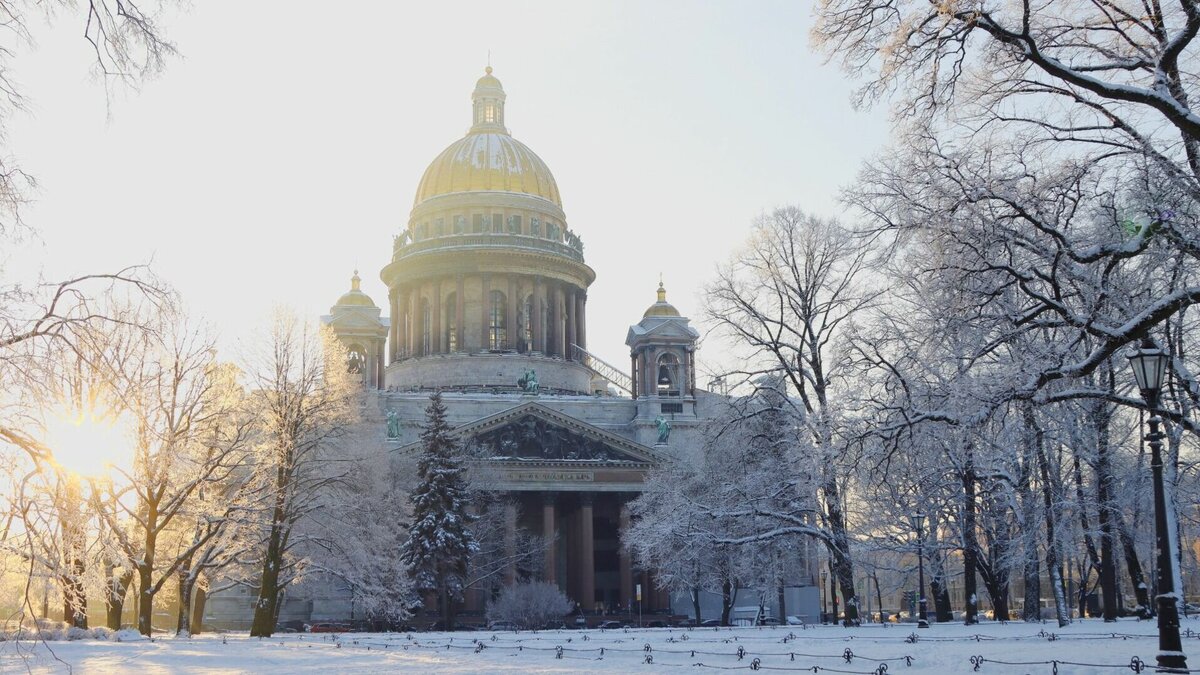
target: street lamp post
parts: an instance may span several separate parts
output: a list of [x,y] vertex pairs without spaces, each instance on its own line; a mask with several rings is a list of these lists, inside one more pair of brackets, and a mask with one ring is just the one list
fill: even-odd
[[1150,446],[1154,496],[1158,594],[1156,598],[1158,613],[1159,651],[1157,662],[1160,669],[1187,670],[1186,657],[1182,649],[1174,581],[1171,536],[1168,525],[1163,473],[1161,418],[1158,414],[1159,398],[1169,356],[1162,350],[1157,348],[1148,338],[1144,338],[1139,349],[1128,357],[1138,386],[1150,414],[1149,422],[1150,432],[1146,438]]
[[823,570],[819,575],[820,579],[821,598],[822,608],[822,622],[823,624],[828,613],[828,604],[825,587],[825,582],[826,574]]
[[923,571],[923,526],[926,516],[921,513],[913,513],[910,518],[917,535],[919,578],[918,600],[919,604],[919,619],[918,628],[928,628],[927,613],[927,603],[925,593],[925,583]]

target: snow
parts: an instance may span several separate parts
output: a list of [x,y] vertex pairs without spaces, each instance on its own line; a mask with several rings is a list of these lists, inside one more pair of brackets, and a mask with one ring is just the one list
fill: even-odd
[[[74,641],[43,644],[0,642],[0,672],[64,673],[151,672],[253,672],[257,675],[315,672],[336,673],[408,672],[477,673],[680,672],[680,665],[692,672],[715,672],[717,668],[750,670],[756,658],[763,670],[813,672],[814,665],[833,672],[874,672],[885,662],[891,674],[973,673],[972,657],[983,657],[980,673],[1051,673],[1054,659],[1062,675],[1127,672],[1134,657],[1153,665],[1158,647],[1154,622],[1124,619],[1114,624],[1089,619],[1061,628],[1046,624],[984,622],[978,625],[942,624],[919,630],[912,625],[868,625],[853,629],[832,626],[716,629],[653,629],[510,632],[400,633],[386,634],[350,633],[338,635],[284,634],[268,639],[250,639],[245,633],[207,634],[188,639],[161,638],[133,641]],[[1184,648],[1200,664],[1200,619],[1183,620]],[[853,653],[850,664],[845,659],[846,649]]]

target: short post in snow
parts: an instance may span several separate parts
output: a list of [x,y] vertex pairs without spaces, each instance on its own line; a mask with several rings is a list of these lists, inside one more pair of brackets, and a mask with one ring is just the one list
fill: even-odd
[[1140,348],[1128,357],[1142,397],[1145,401],[1150,416],[1149,421],[1150,432],[1146,437],[1151,449],[1151,462],[1154,496],[1158,594],[1156,598],[1158,614],[1159,650],[1157,661],[1160,672],[1186,671],[1187,665],[1181,642],[1176,594],[1174,586],[1174,560],[1165,494],[1163,471],[1162,442],[1164,435],[1160,430],[1161,418],[1158,414],[1160,393],[1169,356],[1147,338],[1143,338]]

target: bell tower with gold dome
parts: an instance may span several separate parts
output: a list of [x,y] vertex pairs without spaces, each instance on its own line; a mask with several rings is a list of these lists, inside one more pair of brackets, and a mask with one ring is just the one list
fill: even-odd
[[695,353],[699,334],[672,304],[668,303],[666,290],[661,280],[657,292],[657,300],[644,313],[642,320],[629,328],[625,344],[630,347],[633,397],[638,401],[638,417],[643,419],[659,416],[675,419],[674,415],[694,416],[696,412]]
[[590,390],[592,372],[582,364],[586,340],[586,299],[595,273],[584,261],[582,240],[568,226],[557,184],[543,159],[509,134],[505,124],[506,93],[489,66],[472,93],[472,123],[466,135],[446,148],[431,162],[419,183],[407,226],[394,242],[392,260],[380,273],[389,290],[390,325],[386,385],[401,388],[513,388],[527,370],[534,370],[543,389],[584,394]]
[[330,327],[347,349],[348,367],[351,372],[360,374],[364,385],[372,390],[384,387],[385,345],[387,330],[386,321],[380,318],[381,311],[369,297],[360,289],[361,279],[356,268],[351,279],[351,286],[330,309],[330,314],[322,317],[322,322]]

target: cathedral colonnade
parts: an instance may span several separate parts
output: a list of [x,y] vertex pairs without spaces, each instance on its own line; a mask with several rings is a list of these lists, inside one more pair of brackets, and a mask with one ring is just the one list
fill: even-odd
[[[549,491],[523,492],[497,493],[505,509],[505,556],[515,557],[518,529],[536,533],[548,544],[539,558],[524,565],[508,565],[501,576],[505,585],[525,581],[542,581],[556,585],[587,615],[622,615],[637,612],[636,587],[642,586],[642,612],[647,615],[670,607],[669,593],[658,586],[653,572],[635,568],[629,554],[620,546],[620,533],[629,527],[630,519],[628,503],[637,495],[630,493]],[[476,590],[466,594],[464,610],[483,611],[488,600],[486,591]]]

